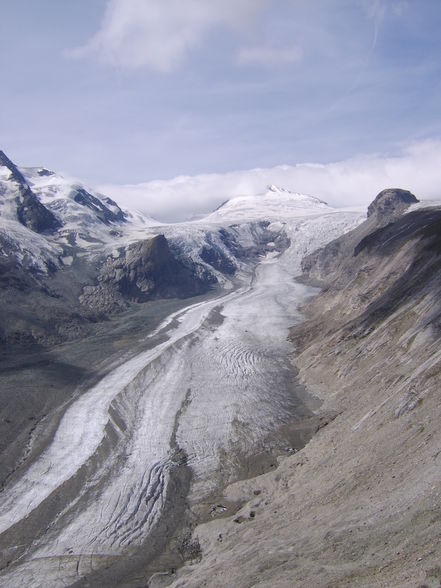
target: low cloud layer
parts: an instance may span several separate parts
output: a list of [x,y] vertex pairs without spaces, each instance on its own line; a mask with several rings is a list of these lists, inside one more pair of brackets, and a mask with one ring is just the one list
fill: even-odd
[[178,221],[211,211],[224,201],[236,196],[263,193],[268,185],[275,184],[293,191],[314,195],[337,207],[366,207],[383,188],[398,187],[410,190],[423,200],[441,199],[440,171],[441,167],[441,141],[426,141],[406,147],[398,156],[370,155],[327,164],[300,164],[293,166],[288,165],[219,174],[207,174],[195,176],[182,176],[169,180],[160,180],[134,185],[102,185],[98,188],[129,209],[136,209],[162,221]]

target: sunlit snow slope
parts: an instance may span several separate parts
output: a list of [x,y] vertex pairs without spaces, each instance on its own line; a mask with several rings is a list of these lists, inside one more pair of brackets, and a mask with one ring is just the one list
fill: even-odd
[[286,189],[271,185],[264,194],[252,196],[240,196],[227,201],[223,204],[205,219],[211,222],[221,222],[258,221],[264,219],[289,219],[324,213],[334,210],[321,200],[312,196],[292,192]]

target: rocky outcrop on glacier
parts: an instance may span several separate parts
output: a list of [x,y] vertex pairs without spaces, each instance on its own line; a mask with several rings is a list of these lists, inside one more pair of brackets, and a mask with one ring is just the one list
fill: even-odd
[[36,232],[41,233],[53,232],[62,226],[60,221],[45,207],[41,203],[29,187],[24,188],[20,187],[18,191],[17,202],[17,219],[25,226]]
[[128,303],[135,302],[141,303],[158,298],[184,298],[204,293],[217,282],[216,278],[205,268],[188,260],[185,264],[174,256],[164,235],[161,234],[151,239],[140,241],[119,249],[107,258],[101,266],[97,278],[97,284],[85,286],[80,297],[81,304],[87,308],[110,312],[119,307],[127,307]]
[[19,170],[17,166],[12,162],[2,150],[0,150],[0,166],[6,168],[9,172],[9,178],[13,180],[17,183],[23,185],[28,185],[23,175]]

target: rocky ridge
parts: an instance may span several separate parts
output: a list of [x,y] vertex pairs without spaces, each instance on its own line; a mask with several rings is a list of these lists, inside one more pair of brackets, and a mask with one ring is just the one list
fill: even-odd
[[43,205],[34,193],[23,175],[16,166],[6,155],[3,151],[0,151],[0,165],[10,172],[10,180],[16,185],[16,194],[15,198],[17,219],[21,224],[38,233],[49,233],[55,231],[61,227],[61,223],[54,214]]

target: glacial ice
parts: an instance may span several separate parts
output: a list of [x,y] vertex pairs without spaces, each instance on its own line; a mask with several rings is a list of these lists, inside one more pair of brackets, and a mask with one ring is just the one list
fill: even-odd
[[[152,344],[150,348],[117,365],[94,386],[76,397],[67,409],[49,446],[15,482],[4,489],[0,506],[0,533],[23,520],[63,485],[84,474],[85,478],[78,495],[66,505],[41,538],[35,541],[27,557],[28,561],[41,558],[33,577],[41,576],[44,585],[46,558],[72,553],[119,554],[144,543],[161,516],[172,469],[177,466],[176,453],[182,451],[193,474],[189,500],[197,503],[214,490],[221,471],[225,479],[234,478],[238,454],[252,455],[279,426],[293,417],[290,356],[292,349],[287,340],[288,328],[302,319],[297,308],[313,290],[293,280],[299,272],[302,257],[334,238],[359,221],[359,215],[332,209],[316,199],[271,190],[267,195],[229,203],[208,217],[194,222],[161,227],[161,232],[194,256],[207,231],[215,233],[219,227],[234,225],[245,243],[252,244],[251,222],[269,221],[270,230],[286,234],[291,244],[283,253],[271,251],[255,266],[243,261],[237,277],[222,294],[188,306],[170,316],[149,336]],[[137,226],[129,235],[133,239],[142,230]],[[116,245],[109,243],[110,252]]]

